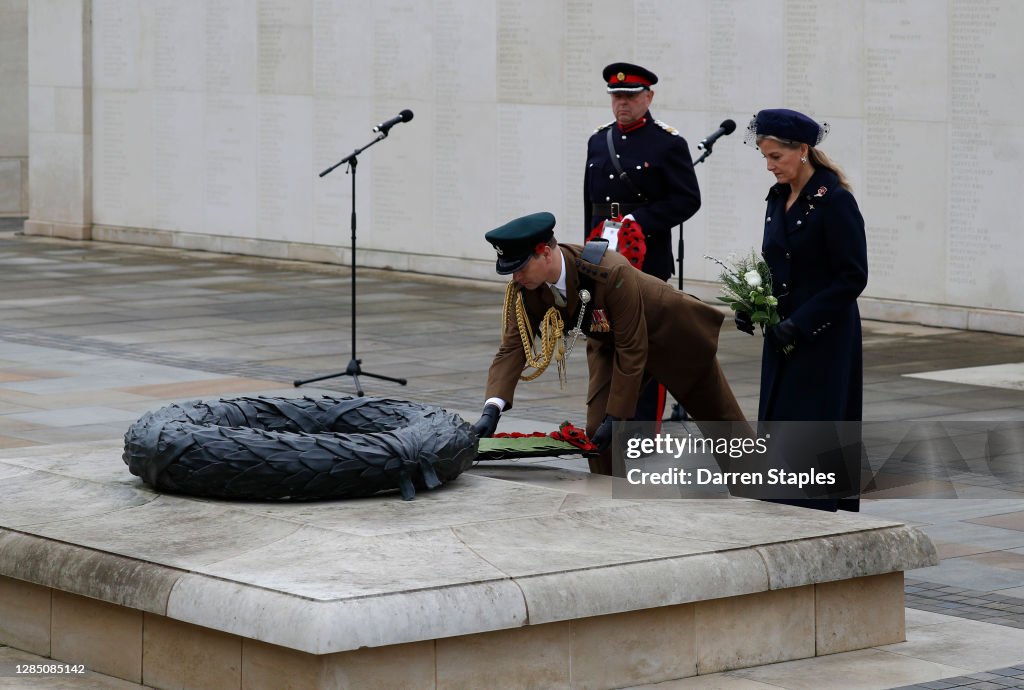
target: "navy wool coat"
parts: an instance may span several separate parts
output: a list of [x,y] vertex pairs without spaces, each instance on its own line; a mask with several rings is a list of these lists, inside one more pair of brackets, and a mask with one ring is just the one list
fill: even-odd
[[762,251],[772,274],[774,294],[778,297],[780,316],[789,319],[799,330],[795,350],[784,356],[766,338],[762,360],[759,421],[858,421],[862,419],[862,337],[857,299],[867,283],[868,273],[864,222],[853,194],[839,185],[838,177],[829,170],[817,169],[789,211],[784,208],[791,189],[787,183],[774,185],[768,195]]

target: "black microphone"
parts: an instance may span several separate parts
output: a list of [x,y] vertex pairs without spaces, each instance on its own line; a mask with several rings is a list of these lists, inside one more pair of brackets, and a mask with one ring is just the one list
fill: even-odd
[[[402,122],[407,122],[413,119],[414,113],[408,109],[404,109],[399,114],[399,115],[384,122],[374,127],[372,131],[387,134],[390,129],[395,125]],[[733,124],[733,128],[735,128],[735,124]]]
[[720,125],[718,129],[698,144],[697,148],[701,150],[709,150],[720,137],[731,134],[736,128],[736,124],[734,120],[730,119],[725,119]]

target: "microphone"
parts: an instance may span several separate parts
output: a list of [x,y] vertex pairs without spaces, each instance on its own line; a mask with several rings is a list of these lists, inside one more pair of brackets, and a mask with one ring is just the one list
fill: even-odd
[[701,150],[709,150],[720,137],[731,134],[736,128],[736,124],[734,120],[730,119],[725,119],[720,125],[718,129],[698,144],[697,148]]
[[[374,127],[372,131],[381,133],[386,135],[391,128],[398,123],[411,121],[414,115],[412,111],[408,109],[405,109],[400,112],[398,116],[392,118]],[[733,128],[735,128],[735,124],[733,124]]]

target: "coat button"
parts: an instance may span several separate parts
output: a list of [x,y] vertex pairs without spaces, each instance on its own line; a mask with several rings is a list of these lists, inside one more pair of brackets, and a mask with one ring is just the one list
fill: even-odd
[[788,261],[791,257],[791,254],[788,252],[785,253],[785,257]]
[[766,223],[770,223],[771,222],[771,218],[770,216],[766,218]]
[[797,226],[802,225],[802,220],[797,220],[796,223]]
[[614,174],[610,174],[609,177],[609,179],[614,179]]
[[785,283],[783,283],[782,286],[783,289],[787,289],[787,284]]

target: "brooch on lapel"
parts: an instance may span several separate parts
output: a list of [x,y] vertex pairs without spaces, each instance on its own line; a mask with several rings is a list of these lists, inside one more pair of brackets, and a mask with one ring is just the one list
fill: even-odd
[[590,331],[592,333],[605,333],[610,332],[610,324],[605,309],[593,309]]
[[[823,198],[827,191],[827,187],[823,186],[820,186],[817,191],[815,195],[806,197],[809,201],[814,199]],[[808,208],[804,215],[806,215],[815,208],[812,203],[808,203]]]

